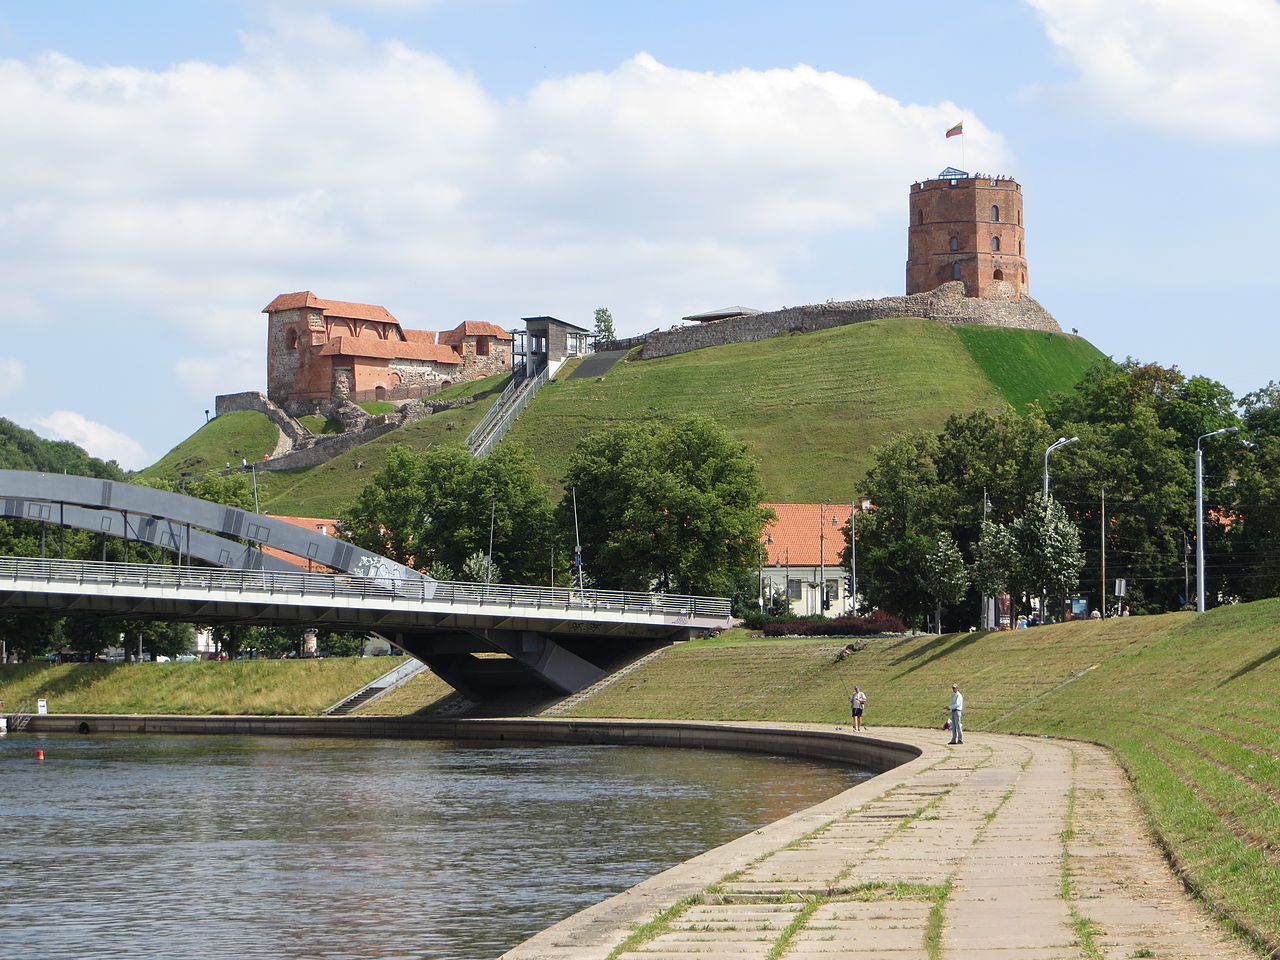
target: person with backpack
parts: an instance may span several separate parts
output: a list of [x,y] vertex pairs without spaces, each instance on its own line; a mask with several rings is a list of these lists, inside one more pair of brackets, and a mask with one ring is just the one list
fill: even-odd
[[852,715],[855,732],[863,732],[863,727],[862,718],[867,700],[866,694],[861,690],[860,686],[855,685],[850,698]]

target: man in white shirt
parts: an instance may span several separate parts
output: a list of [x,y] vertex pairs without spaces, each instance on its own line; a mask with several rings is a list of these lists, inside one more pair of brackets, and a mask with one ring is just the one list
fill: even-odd
[[950,715],[951,732],[952,738],[949,744],[956,744],[963,743],[962,717],[964,704],[964,698],[957,684],[952,683],[952,695],[948,708]]

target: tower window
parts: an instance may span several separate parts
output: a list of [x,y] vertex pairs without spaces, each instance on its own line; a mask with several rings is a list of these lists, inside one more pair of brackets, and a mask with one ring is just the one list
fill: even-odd
[[1000,251],[1000,236],[993,236],[991,239],[991,248],[994,253]]
[[475,354],[477,357],[488,356],[490,352],[489,347],[489,337],[485,336],[477,336],[475,343]]
[[1023,241],[1019,239],[1019,244],[1018,249],[1019,255],[1023,255]]
[[1000,281],[1004,280],[1003,270],[997,268],[993,272],[993,280]]
[[959,239],[953,236],[949,240],[949,250],[953,252],[958,251],[959,247]]
[[294,329],[289,329],[286,334],[285,341],[285,345],[286,349],[293,350],[297,349],[298,345],[298,332]]
[[924,215],[922,209],[917,211],[917,225],[923,225],[924,221]]
[[955,262],[952,266],[952,280],[961,280],[961,265]]
[[991,209],[991,218],[993,222],[999,222],[1000,218],[1000,211],[998,205],[993,205]]

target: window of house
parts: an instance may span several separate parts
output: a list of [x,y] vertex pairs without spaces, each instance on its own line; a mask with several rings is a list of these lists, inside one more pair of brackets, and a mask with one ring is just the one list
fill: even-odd
[[952,280],[961,280],[961,267],[959,263],[954,263],[952,266]]
[[1000,250],[1000,236],[993,236],[991,239],[991,247],[992,251],[997,252]]
[[993,222],[998,222],[1000,219],[1000,211],[998,205],[993,205],[991,209],[991,218]]
[[794,601],[802,599],[803,581],[799,579],[787,579],[787,599]]
[[959,247],[959,243],[958,238],[952,236],[949,241],[949,249],[953,252],[958,251]]
[[489,356],[490,348],[489,342],[490,338],[486,336],[477,336],[475,344],[475,356]]

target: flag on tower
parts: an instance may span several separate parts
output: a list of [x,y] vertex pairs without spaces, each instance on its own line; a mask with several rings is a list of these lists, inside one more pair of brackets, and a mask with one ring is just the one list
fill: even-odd
[[955,125],[946,131],[946,138],[949,138],[963,134],[963,122],[960,122]]

